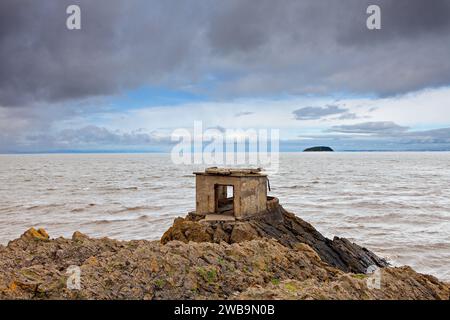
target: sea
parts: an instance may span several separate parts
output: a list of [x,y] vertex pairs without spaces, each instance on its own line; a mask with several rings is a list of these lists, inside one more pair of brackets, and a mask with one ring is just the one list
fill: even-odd
[[[269,175],[271,189],[270,195],[278,197],[284,208],[310,223],[327,237],[345,237],[385,258],[394,266],[409,265],[419,272],[433,275],[444,281],[450,281],[450,152],[327,152],[323,153],[280,153],[279,170]],[[125,240],[136,239],[158,240],[176,217],[183,216],[195,209],[195,181],[193,171],[207,167],[174,164],[168,154],[56,154],[0,155],[0,244],[5,245],[31,227],[41,227],[47,230],[51,237],[70,237],[74,231],[80,231],[92,237],[108,237]]]

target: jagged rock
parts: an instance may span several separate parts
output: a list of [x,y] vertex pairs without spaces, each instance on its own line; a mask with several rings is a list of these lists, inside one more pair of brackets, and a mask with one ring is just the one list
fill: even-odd
[[[322,260],[332,266],[340,269],[345,272],[365,273],[369,266],[385,267],[389,264],[383,259],[377,256],[371,251],[345,239],[336,237],[332,240],[325,237],[316,230],[313,226],[284,209],[281,205],[275,205],[267,214],[244,221],[235,223],[223,222],[201,223],[196,216],[189,215],[185,218],[177,218],[172,227],[167,230],[161,239],[163,244],[173,240],[203,242],[216,242],[225,241],[229,243],[238,243],[250,240],[264,238],[274,238],[286,247],[293,248],[299,243],[307,244],[315,250]],[[223,236],[225,229],[230,237]],[[220,236],[216,234],[219,229]],[[209,236],[199,236],[205,234]]]
[[87,235],[84,234],[78,231],[75,231],[72,236],[72,240],[77,241],[82,241],[88,238]]
[[275,299],[292,300],[297,299],[308,300],[312,299],[317,300],[327,299],[328,300],[339,300],[394,299],[402,300],[413,299],[435,299],[448,300],[448,286],[440,284],[435,278],[425,275],[419,275],[408,267],[402,267],[398,268],[389,268],[381,269],[381,284],[380,288],[369,288],[367,285],[367,275],[362,275],[342,274],[335,279],[326,282],[322,282],[312,278],[304,281],[300,281],[293,279],[282,280],[278,283],[270,283],[265,286],[254,286],[235,296],[231,299],[243,299],[260,300]]
[[29,228],[21,237],[22,239],[27,240],[41,240],[45,241],[49,239],[49,235],[48,234],[44,229],[40,228],[37,230],[34,228]]
[[237,243],[245,241],[247,241],[259,238],[258,234],[255,228],[254,228],[248,223],[238,223],[231,228],[230,243]]
[[211,232],[207,230],[208,226],[199,223],[194,221],[186,221],[182,218],[178,218],[174,220],[173,228],[169,234],[167,231],[162,235],[163,242],[167,242],[173,240],[178,240],[186,242],[188,241],[203,242],[210,242],[213,240],[213,236]]
[[224,241],[228,243],[230,242],[230,234],[226,232],[221,224],[217,224],[216,228],[213,233],[213,242],[218,243],[219,243],[222,241]]

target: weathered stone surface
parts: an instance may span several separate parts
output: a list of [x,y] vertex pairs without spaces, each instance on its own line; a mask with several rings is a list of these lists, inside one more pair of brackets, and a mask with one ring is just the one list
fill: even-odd
[[186,242],[190,241],[201,242],[213,242],[213,230],[208,230],[208,225],[199,223],[194,221],[187,221],[181,218],[175,219],[170,233],[166,232],[162,237],[164,243],[175,239],[181,241]]
[[271,283],[265,286],[254,286],[233,297],[233,299],[249,299],[260,300],[275,299],[292,300],[296,299],[309,300],[309,299],[320,300],[324,299],[331,300],[354,300],[395,299],[399,300],[416,299],[437,299],[448,300],[449,296],[448,285],[439,283],[435,278],[424,275],[419,275],[409,267],[401,267],[399,268],[387,268],[381,269],[381,285],[379,289],[375,288],[369,288],[367,285],[368,276],[364,275],[343,274],[330,281],[322,282],[312,278],[304,281],[300,281],[293,279],[283,280],[278,283]]
[[[0,299],[240,299],[244,298],[261,299],[448,299],[450,287],[431,276],[418,274],[408,267],[382,269],[381,290],[367,288],[366,275],[345,273],[325,263],[309,245],[298,242],[290,248],[273,239],[263,239],[233,243],[189,242],[171,241],[164,245],[157,241],[118,241],[106,238],[98,239],[77,236],[72,239],[59,238],[46,241],[30,241],[26,236],[13,240],[6,246],[0,246]],[[68,266],[79,266],[81,270],[81,290],[69,290],[66,285]]]
[[245,241],[247,241],[259,238],[259,236],[255,228],[248,223],[244,222],[240,222],[232,226],[230,238],[230,243],[237,243]]
[[75,231],[72,236],[72,240],[77,241],[82,241],[88,238],[87,235],[84,234],[78,231]]
[[[372,265],[383,267],[388,265],[386,261],[378,257],[374,253],[351,242],[346,239],[335,237],[332,241],[321,234],[310,224],[283,209],[282,205],[276,204],[266,215],[258,216],[248,220],[234,223],[220,222],[203,224],[196,221],[197,217],[189,215],[184,219],[178,217],[172,226],[161,238],[162,244],[174,240],[204,242],[216,242],[225,241],[229,243],[238,243],[250,240],[264,238],[272,238],[277,240],[286,247],[293,248],[299,243],[307,244],[316,251],[323,261],[346,272],[365,273],[368,267]],[[224,229],[230,236],[216,235],[218,229],[222,234]],[[204,236],[207,232],[210,236]],[[187,234],[187,229],[191,231]]]
[[[238,219],[257,215],[267,210],[267,176],[251,169],[238,170],[222,168],[211,168],[205,172],[195,172],[196,176],[196,213],[204,215],[225,213]],[[227,186],[233,187],[233,194],[231,198],[227,196]]]

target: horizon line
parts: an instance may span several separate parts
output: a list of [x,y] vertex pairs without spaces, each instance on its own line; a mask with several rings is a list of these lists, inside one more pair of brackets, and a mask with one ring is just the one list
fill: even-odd
[[[118,151],[112,150],[76,150],[64,151],[58,150],[56,151],[26,151],[22,152],[18,151],[6,152],[0,152],[0,155],[31,155],[66,154],[169,154],[172,152],[162,151],[149,151],[141,150],[137,151],[129,150],[122,150]],[[450,152],[450,149],[444,149],[440,150],[434,149],[425,149],[421,150],[407,149],[396,150],[384,149],[375,150],[371,149],[363,149],[359,150],[344,150],[324,151],[306,152],[302,150],[300,151],[291,151],[287,150],[279,151],[279,153],[308,153],[306,154],[315,153],[359,153],[357,152],[366,153],[400,152],[403,153],[411,152],[409,153],[418,152]],[[192,154],[197,154],[196,152],[192,152]],[[227,154],[227,152],[223,152],[223,154]]]

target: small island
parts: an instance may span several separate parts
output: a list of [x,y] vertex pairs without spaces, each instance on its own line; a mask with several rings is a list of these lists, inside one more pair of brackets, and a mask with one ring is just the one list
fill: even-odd
[[327,146],[314,146],[316,147],[312,147],[304,149],[303,152],[333,152],[335,151],[331,148]]

